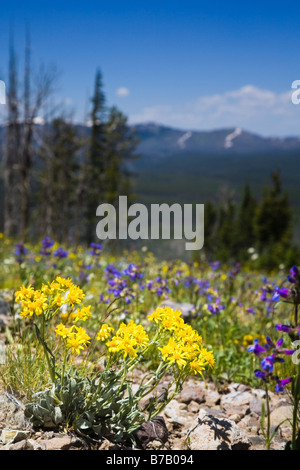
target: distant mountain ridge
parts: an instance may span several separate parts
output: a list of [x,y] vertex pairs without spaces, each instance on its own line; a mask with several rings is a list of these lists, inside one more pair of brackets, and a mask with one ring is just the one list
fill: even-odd
[[218,153],[226,155],[229,153],[240,154],[245,154],[277,152],[300,150],[300,137],[264,137],[247,131],[240,128],[236,128],[196,131],[191,130],[189,131],[177,129],[153,123],[146,124],[137,124],[132,126],[136,131],[138,136],[141,140],[137,151],[143,155],[150,155],[158,157],[167,156],[175,152],[193,153],[198,152],[199,154]]
[[[184,130],[150,122],[131,125],[130,127],[135,130],[140,140],[138,148],[138,153],[145,155],[150,155],[159,157],[171,155],[175,152],[194,153],[204,154],[211,153],[215,154],[220,153],[226,155],[229,153],[239,154],[248,153],[264,153],[300,150],[300,137],[293,136],[289,137],[264,137],[238,127],[234,128],[227,128],[211,130]],[[89,133],[90,125],[82,123],[83,124],[75,124],[79,132],[84,132]],[[6,125],[0,123],[0,143],[3,142],[3,138]],[[36,127],[43,126],[42,120],[36,119]]]

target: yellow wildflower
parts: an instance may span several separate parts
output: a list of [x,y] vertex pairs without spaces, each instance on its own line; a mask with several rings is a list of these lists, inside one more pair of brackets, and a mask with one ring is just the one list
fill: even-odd
[[81,309],[77,309],[77,311],[72,313],[72,317],[76,323],[77,320],[78,321],[85,321],[92,317],[92,314],[90,310],[91,309],[91,305],[87,306],[83,306]]
[[176,363],[179,368],[183,367],[187,364],[188,358],[188,354],[187,352],[182,345],[183,344],[178,343],[171,337],[166,345],[161,348],[157,348],[161,351],[162,357],[162,358],[165,362],[169,362],[171,364]]
[[190,362],[189,365],[190,368],[192,373],[196,375],[198,373],[202,375],[202,371],[205,370],[204,363],[200,360],[194,360]]
[[35,292],[33,287],[30,285],[27,287],[26,288],[23,284],[17,292],[16,290],[15,297],[16,302],[20,302],[24,300],[30,299],[33,297],[34,293]]
[[97,334],[96,339],[102,341],[104,341],[108,339],[112,331],[113,333],[114,329],[107,324],[103,324],[101,327],[101,328]]
[[207,362],[210,367],[213,367],[215,363],[215,359],[213,353],[213,351],[209,351],[205,348],[201,348],[201,357],[205,360],[203,361]]
[[69,336],[72,331],[73,327],[67,328],[66,326],[61,323],[59,324],[58,324],[55,330],[55,333],[65,339],[66,338]]
[[57,276],[55,281],[60,284],[61,287],[65,288],[69,288],[73,286],[72,280],[69,278],[66,279],[59,276]]
[[142,325],[136,324],[132,319],[127,325],[123,321],[120,326],[112,340],[106,344],[110,352],[114,353],[119,352],[123,352],[125,359],[127,356],[132,357],[137,357],[137,351],[140,350],[148,344],[149,338]]
[[86,345],[90,342],[90,338],[87,334],[85,329],[81,327],[73,327],[78,331],[73,331],[68,335],[66,345],[67,348],[71,349],[73,355],[74,354],[80,354],[80,351],[83,350]]
[[148,320],[160,325],[165,329],[171,331],[176,329],[176,328],[184,323],[183,319],[181,317],[181,312],[178,310],[174,310],[170,307],[166,306],[164,307],[159,307],[155,310],[148,316]]
[[85,295],[82,290],[82,289],[75,285],[71,285],[69,288],[67,296],[67,303],[71,304],[69,305],[80,304],[85,296]]

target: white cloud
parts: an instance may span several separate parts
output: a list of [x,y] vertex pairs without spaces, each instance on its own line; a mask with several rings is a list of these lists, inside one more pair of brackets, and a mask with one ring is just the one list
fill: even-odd
[[130,93],[129,89],[125,87],[121,87],[116,90],[116,95],[120,97],[127,97]]
[[209,129],[239,127],[249,131],[264,135],[299,135],[299,127],[300,105],[294,105],[291,100],[291,95],[293,90],[279,93],[249,85],[245,85],[239,89],[217,94],[202,96],[180,108],[174,105],[158,105],[144,108],[141,112],[130,117],[131,123],[147,122],[151,121],[188,130],[197,129]]

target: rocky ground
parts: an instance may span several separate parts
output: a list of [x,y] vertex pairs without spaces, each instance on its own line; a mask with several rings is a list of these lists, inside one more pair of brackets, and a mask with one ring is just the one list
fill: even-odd
[[[196,378],[191,378],[185,384],[181,393],[174,398],[166,407],[161,416],[143,425],[136,436],[139,447],[144,449],[195,450],[265,450],[265,444],[260,428],[261,404],[265,397],[265,390],[253,389],[245,385],[232,383],[218,388],[212,383],[207,384]],[[32,425],[24,418],[23,405],[15,397],[0,389],[0,450],[78,450],[97,449],[102,450],[121,449],[108,441],[90,441],[70,433],[58,432],[54,430],[33,429]],[[292,413],[287,394],[277,394],[270,392],[271,414],[270,412],[271,429],[274,430],[282,421],[291,419]],[[272,442],[271,448],[275,450],[283,450],[286,444],[291,438],[291,428],[289,422],[284,421]],[[0,330],[7,322],[8,305],[0,298]],[[168,386],[167,378],[165,383],[161,383],[157,391],[157,397],[161,394],[164,387]],[[0,361],[4,353],[5,345],[0,336]],[[141,372],[135,371],[134,381],[137,385],[141,378]],[[145,397],[141,407],[145,406],[150,397]]]
[[[202,381],[192,378],[186,382],[181,393],[167,405],[162,415],[153,421],[143,425],[137,434],[139,447],[148,450],[154,449],[185,450],[265,450],[265,445],[260,428],[261,402],[265,397],[265,391],[258,389],[251,389],[247,386],[233,383],[219,390],[212,384],[206,384]],[[14,397],[2,391],[0,395],[0,450],[109,450],[121,448],[105,440],[101,442],[90,441],[69,433],[58,432],[54,430],[33,429],[31,425],[24,417],[22,406]],[[291,418],[291,409],[287,395],[278,395],[270,392],[271,410],[270,417],[272,430],[285,419]],[[272,443],[272,450],[284,450],[286,443],[291,437],[291,428],[287,421],[281,426]]]

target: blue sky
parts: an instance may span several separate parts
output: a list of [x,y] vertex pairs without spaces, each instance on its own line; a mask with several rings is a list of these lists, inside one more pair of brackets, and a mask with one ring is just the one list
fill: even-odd
[[12,1],[0,0],[0,79],[7,80],[9,29],[12,24],[15,36],[15,47],[19,60],[21,75],[26,22],[30,25],[33,63],[36,67],[41,63],[55,65],[60,73],[55,99],[74,109],[76,120],[84,120],[93,86],[95,72],[98,67],[102,73],[107,104],[119,107],[132,123],[152,121],[184,129],[207,129],[239,127],[264,135],[299,135],[300,106],[292,104],[290,97],[292,81],[300,79],[299,50],[300,2],[255,0],[251,2],[231,1],[141,1],[130,0],[90,1]]

